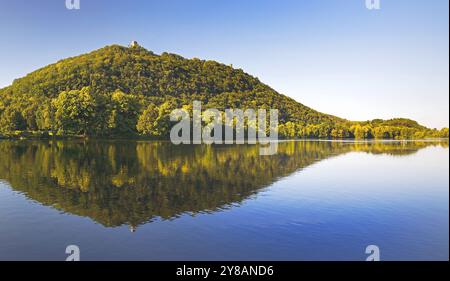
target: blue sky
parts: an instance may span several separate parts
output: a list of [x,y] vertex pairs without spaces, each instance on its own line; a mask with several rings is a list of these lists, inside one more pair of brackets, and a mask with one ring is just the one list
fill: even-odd
[[66,10],[65,0],[0,0],[0,87],[11,84],[13,80],[41,67],[63,58],[80,54],[112,44],[126,45],[132,40],[136,40],[144,47],[158,53],[166,51],[192,58],[212,59],[244,69],[278,91],[317,110],[353,120],[400,117],[412,118],[430,127],[449,126],[449,0],[381,0],[381,10],[367,10],[364,0],[165,0],[158,1],[148,0],[81,0],[81,10]]

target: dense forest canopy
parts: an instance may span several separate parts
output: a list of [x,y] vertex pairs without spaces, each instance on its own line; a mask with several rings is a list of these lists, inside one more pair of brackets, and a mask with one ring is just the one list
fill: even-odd
[[12,85],[0,90],[0,136],[45,136],[49,135],[70,136],[76,135],[93,136],[144,136],[166,138],[169,134],[171,126],[169,115],[173,109],[180,108],[191,109],[193,100],[201,101],[205,108],[233,108],[248,109],[271,108],[279,110],[279,136],[286,138],[313,138],[404,139],[436,137],[448,138],[448,127],[440,130],[427,128],[410,119],[375,120],[363,122],[350,121],[316,111],[299,103],[292,99],[279,93],[242,70],[216,62],[197,59],[186,59],[178,55],[166,53],[158,55],[139,46],[125,47],[113,45],[79,56],[62,60],[33,72],[22,78],[15,80]]

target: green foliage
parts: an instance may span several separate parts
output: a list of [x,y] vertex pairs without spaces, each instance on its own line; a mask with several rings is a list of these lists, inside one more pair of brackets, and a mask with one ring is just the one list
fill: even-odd
[[9,132],[19,130],[25,130],[27,125],[25,120],[22,115],[17,109],[10,107],[5,109],[2,113],[2,117],[0,120],[0,128],[2,132]]
[[111,104],[112,108],[109,115],[108,126],[112,134],[120,135],[129,134],[134,134],[136,131],[136,125],[140,107],[139,100],[136,95],[126,94],[119,90],[113,93],[111,97]]
[[153,135],[156,130],[157,126],[156,120],[158,119],[159,115],[159,111],[157,107],[153,104],[150,104],[143,112],[139,117],[139,119],[137,123],[137,128],[138,132],[144,135]]
[[375,120],[363,122],[352,122],[333,116],[321,113],[301,104],[290,98],[278,93],[255,78],[238,69],[217,62],[197,59],[186,59],[177,55],[166,53],[158,55],[139,46],[129,48],[113,45],[79,56],[63,60],[33,72],[22,78],[15,80],[12,85],[0,90],[0,133],[11,136],[16,131],[57,133],[61,135],[120,136],[144,135],[162,137],[168,137],[171,125],[169,115],[172,109],[191,106],[194,99],[203,102],[203,108],[217,108],[222,111],[227,108],[254,109],[279,109],[279,136],[286,138],[352,138],[363,139],[448,137],[448,129],[432,130],[420,125],[415,121],[407,119]]
[[80,90],[65,91],[59,94],[57,98],[53,99],[52,105],[55,110],[55,122],[58,133],[63,134],[81,134],[85,135],[91,133],[95,121],[97,104],[94,98],[91,94],[89,88],[85,87]]
[[439,137],[442,138],[449,138],[449,128],[443,128],[439,133]]

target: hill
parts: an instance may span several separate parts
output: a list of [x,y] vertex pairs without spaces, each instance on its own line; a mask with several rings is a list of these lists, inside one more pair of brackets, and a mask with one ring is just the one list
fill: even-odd
[[204,108],[212,107],[221,109],[230,108],[279,108],[280,135],[284,137],[323,138],[413,138],[448,136],[448,130],[430,130],[409,119],[377,120],[362,122],[352,122],[314,110],[276,91],[242,70],[216,62],[197,59],[187,59],[175,54],[165,53],[158,55],[139,46],[125,47],[113,45],[82,55],[62,60],[35,71],[15,81],[9,86],[0,90],[0,133],[7,135],[21,134],[25,132],[52,133],[60,135],[121,136],[144,135],[158,137],[166,137],[170,129],[168,115],[174,108],[187,107],[195,100],[202,101]]

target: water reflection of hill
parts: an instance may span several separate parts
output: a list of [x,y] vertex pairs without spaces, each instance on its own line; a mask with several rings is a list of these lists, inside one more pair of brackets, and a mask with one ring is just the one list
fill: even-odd
[[165,219],[173,218],[183,213],[192,213],[214,211],[241,202],[278,179],[321,160],[352,151],[361,151],[371,153],[386,153],[394,155],[409,155],[429,145],[439,145],[448,146],[448,142],[436,143],[427,142],[377,143],[307,142],[287,142],[279,144],[278,154],[271,156],[259,156],[259,148],[255,146],[240,145],[234,146],[175,146],[166,142],[106,142],[94,141],[86,142],[64,141],[26,141],[20,142],[0,141],[0,179],[7,180],[13,189],[24,194],[27,198],[69,213],[91,218],[101,224],[110,227],[126,224],[134,227],[158,217]]

